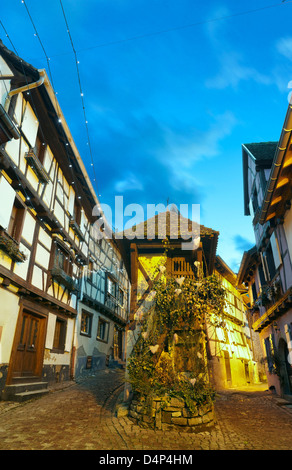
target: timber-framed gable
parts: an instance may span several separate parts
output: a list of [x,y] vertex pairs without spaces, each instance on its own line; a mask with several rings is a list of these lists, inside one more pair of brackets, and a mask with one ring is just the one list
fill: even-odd
[[[53,90],[45,71],[35,69],[7,49],[1,41],[0,46],[0,75],[5,70],[1,98],[0,139],[0,197],[5,202],[0,209],[0,296],[5,300],[0,317],[2,336],[1,392],[5,398],[10,397],[21,377],[29,377],[45,382],[67,380],[75,375],[72,359],[74,326],[77,313],[83,271],[88,262],[88,248],[90,227],[96,219],[91,213],[98,201]],[[14,126],[9,133],[6,128],[9,122]]]

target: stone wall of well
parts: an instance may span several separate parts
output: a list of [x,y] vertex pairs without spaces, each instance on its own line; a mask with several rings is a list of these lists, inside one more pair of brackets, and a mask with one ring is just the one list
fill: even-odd
[[134,397],[129,407],[128,416],[132,421],[142,427],[164,430],[172,430],[176,429],[181,432],[200,432],[213,426],[215,421],[214,410],[213,404],[203,405],[191,411],[187,406],[184,400],[179,398],[165,396],[163,397]]

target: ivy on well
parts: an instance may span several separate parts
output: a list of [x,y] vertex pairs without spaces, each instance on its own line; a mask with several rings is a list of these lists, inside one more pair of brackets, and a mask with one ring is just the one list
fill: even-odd
[[224,326],[225,291],[218,277],[214,275],[203,277],[201,264],[195,261],[197,274],[196,278],[175,278],[167,274],[165,266],[160,266],[160,278],[154,283],[155,299],[152,309],[144,313],[141,322],[141,331],[128,362],[128,374],[134,393],[149,397],[166,395],[183,398],[191,410],[197,406],[212,402],[215,396],[215,392],[209,384],[206,349],[207,338],[206,334],[207,325]]

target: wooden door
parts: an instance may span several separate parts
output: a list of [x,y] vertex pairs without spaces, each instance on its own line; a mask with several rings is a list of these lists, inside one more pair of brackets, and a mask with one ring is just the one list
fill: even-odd
[[12,377],[23,376],[40,376],[42,367],[43,351],[44,345],[45,319],[32,313],[27,311],[23,311],[20,321],[17,338],[16,339],[16,345],[15,356],[13,362],[13,372]]

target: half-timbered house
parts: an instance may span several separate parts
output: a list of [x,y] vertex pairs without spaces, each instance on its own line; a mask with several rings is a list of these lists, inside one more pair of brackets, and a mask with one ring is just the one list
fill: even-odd
[[126,353],[126,328],[129,312],[130,285],[128,274],[120,248],[113,235],[109,238],[101,237],[99,228],[93,224],[90,231],[88,249],[88,262],[82,278],[78,311],[78,320],[76,324],[75,367],[75,376],[77,377],[106,367],[119,366],[123,367]]
[[23,398],[34,389],[38,391],[49,383],[69,379],[74,373],[72,354],[75,321],[78,307],[77,302],[80,291],[80,280],[84,267],[88,262],[88,248],[90,227],[96,219],[92,215],[92,209],[99,203],[45,70],[38,70],[11,52],[0,41],[0,97],[1,101],[0,134],[0,306],[0,389],[2,398]]
[[247,144],[242,145],[245,215],[251,215],[256,242],[254,251],[244,253],[240,271],[240,282],[245,282],[249,293],[249,313],[252,319],[253,330],[258,333],[266,366],[266,372],[269,385],[275,388],[278,393],[291,397],[292,393],[292,292],[292,211],[291,207],[292,193],[291,177],[292,171],[291,136],[292,112],[291,103],[289,104],[279,141]]
[[217,389],[222,388],[236,387],[245,385],[258,383],[262,378],[259,373],[259,366],[254,345],[252,333],[246,312],[245,288],[238,280],[237,276],[218,254],[215,260],[215,273],[219,277],[226,292],[225,323],[224,328],[212,326],[208,326],[208,339],[210,347],[210,368],[212,372],[213,382]]

